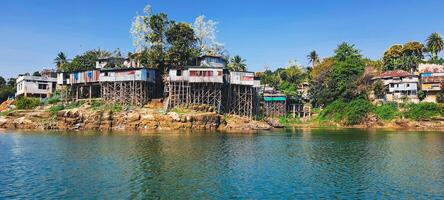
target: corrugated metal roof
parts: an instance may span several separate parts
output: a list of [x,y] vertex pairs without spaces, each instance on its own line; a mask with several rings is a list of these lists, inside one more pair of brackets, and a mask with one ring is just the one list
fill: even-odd
[[408,72],[407,72],[403,70],[391,70],[393,71],[388,71],[384,72],[375,78],[386,78],[401,77],[405,77],[414,76]]
[[286,97],[281,96],[279,97],[264,97],[264,101],[286,101]]

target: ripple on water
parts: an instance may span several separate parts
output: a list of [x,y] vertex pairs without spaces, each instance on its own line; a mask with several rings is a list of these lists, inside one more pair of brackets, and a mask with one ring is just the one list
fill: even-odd
[[444,199],[444,133],[415,133],[369,132],[353,130],[312,130],[307,132],[264,133],[249,135],[231,135],[216,133],[194,134],[113,135],[102,136],[93,134],[85,135],[25,134],[13,133],[0,134],[0,198],[85,198],[89,199],[102,198],[159,198],[202,199],[229,198],[274,199],[307,198],[371,199],[378,198],[402,199],[406,198],[423,199]]

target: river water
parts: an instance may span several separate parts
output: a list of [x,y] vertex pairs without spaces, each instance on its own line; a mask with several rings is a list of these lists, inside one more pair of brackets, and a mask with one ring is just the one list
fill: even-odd
[[325,198],[354,199],[444,199],[444,133],[430,132],[407,132],[369,131],[350,129],[312,129],[310,130],[287,130],[249,134],[197,133],[109,134],[81,133],[41,133],[5,132],[0,133],[0,199],[20,198],[31,199],[142,199],[277,199]]

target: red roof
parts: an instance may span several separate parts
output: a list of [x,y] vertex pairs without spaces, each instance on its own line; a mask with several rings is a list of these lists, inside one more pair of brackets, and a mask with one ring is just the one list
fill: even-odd
[[380,78],[385,78],[402,77],[408,77],[413,75],[411,74],[410,73],[403,70],[391,70],[393,71],[388,71],[384,72],[377,77]]

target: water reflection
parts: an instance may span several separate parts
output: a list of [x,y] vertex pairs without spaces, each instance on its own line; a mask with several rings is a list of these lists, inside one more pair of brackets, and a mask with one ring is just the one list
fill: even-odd
[[94,134],[0,134],[0,198],[81,198],[94,199],[98,198],[137,199],[143,198],[156,199],[179,199],[260,198],[277,199],[300,198],[352,198],[365,199],[384,198],[444,198],[444,134],[436,133],[373,131],[350,129],[293,129],[280,132],[249,134],[233,134],[207,133],[127,135],[117,134],[104,135]]

